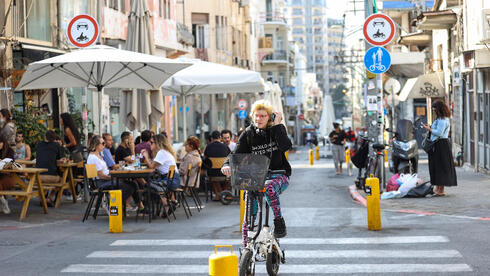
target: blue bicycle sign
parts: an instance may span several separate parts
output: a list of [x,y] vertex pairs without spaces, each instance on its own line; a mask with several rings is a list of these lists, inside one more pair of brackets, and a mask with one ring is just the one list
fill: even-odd
[[387,50],[382,47],[371,47],[366,53],[364,57],[364,64],[368,71],[375,74],[379,74],[383,73],[387,71],[391,65],[391,55]]

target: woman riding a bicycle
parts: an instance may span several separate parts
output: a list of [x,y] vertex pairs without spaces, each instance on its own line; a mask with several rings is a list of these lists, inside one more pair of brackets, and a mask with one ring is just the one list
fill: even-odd
[[[233,153],[250,153],[260,155],[264,155],[270,158],[269,170],[284,170],[287,174],[273,174],[270,180],[266,181],[265,186],[265,193],[266,199],[274,214],[274,237],[279,238],[286,236],[286,225],[281,213],[279,196],[287,187],[289,183],[289,177],[291,174],[291,167],[285,156],[285,152],[292,148],[292,144],[287,135],[285,126],[281,123],[282,115],[280,112],[274,112],[272,107],[263,103],[259,103],[254,106],[252,112],[253,124],[246,128],[239,138],[237,145]],[[231,172],[228,158],[221,170],[223,174],[230,176]],[[244,239],[247,237],[246,231],[243,231]]]

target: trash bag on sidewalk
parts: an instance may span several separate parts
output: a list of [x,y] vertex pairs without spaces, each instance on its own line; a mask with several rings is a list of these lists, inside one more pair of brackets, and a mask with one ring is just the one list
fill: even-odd
[[405,197],[413,198],[418,197],[424,197],[430,194],[433,194],[433,187],[429,180],[428,181],[421,184],[420,184],[409,190]]
[[413,175],[407,174],[402,174],[398,180],[399,184],[400,182],[400,187],[398,190],[400,193],[401,197],[403,197],[413,188],[417,185],[417,179],[418,181],[417,174],[411,174]]
[[385,192],[381,194],[381,200],[383,200],[395,198],[401,198],[400,193],[399,191],[391,191],[389,192]]
[[388,192],[393,191],[397,191],[399,189],[400,185],[397,181],[399,178],[400,177],[398,173],[391,177],[387,183],[386,190]]

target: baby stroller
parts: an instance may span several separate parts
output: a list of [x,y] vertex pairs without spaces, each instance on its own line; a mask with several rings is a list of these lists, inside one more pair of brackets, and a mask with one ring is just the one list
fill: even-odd
[[364,190],[365,178],[362,173],[362,169],[366,169],[368,160],[369,148],[369,142],[367,138],[368,137],[359,137],[358,148],[355,152],[354,156],[352,156],[351,161],[355,166],[359,169],[358,176],[355,181],[355,182],[357,189],[359,189]]

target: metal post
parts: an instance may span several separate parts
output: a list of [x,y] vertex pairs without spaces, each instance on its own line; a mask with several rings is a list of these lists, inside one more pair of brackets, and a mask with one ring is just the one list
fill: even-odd
[[201,140],[205,141],[204,140],[204,132],[203,128],[204,124],[204,96],[202,95],[200,95],[201,101],[201,121],[200,132],[200,136]]
[[183,111],[182,109],[183,115],[183,124],[182,122],[183,128],[183,136],[182,138],[184,142],[186,138],[187,140],[187,126],[186,109],[186,95],[183,95]]

